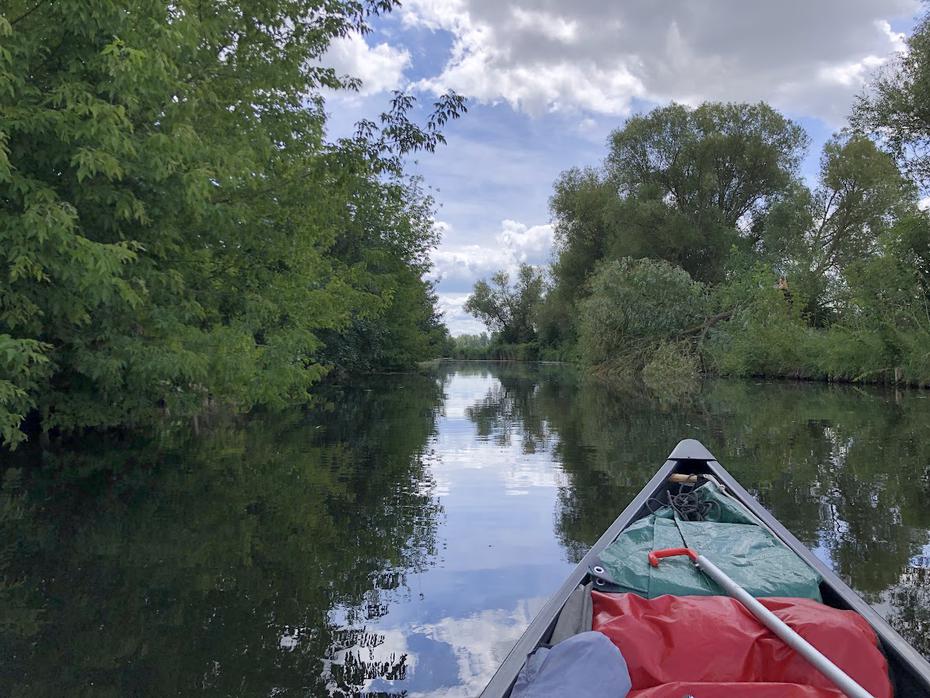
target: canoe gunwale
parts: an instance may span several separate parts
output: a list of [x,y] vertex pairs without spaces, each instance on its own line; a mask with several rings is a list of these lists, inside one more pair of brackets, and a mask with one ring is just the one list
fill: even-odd
[[514,682],[527,657],[551,632],[566,601],[576,587],[588,578],[588,570],[600,553],[627,527],[646,513],[646,502],[667,486],[669,476],[675,473],[693,474],[711,473],[776,536],[822,576],[823,582],[846,608],[856,611],[872,625],[892,666],[903,665],[911,674],[911,679],[922,686],[924,695],[930,696],[930,664],[876,612],[774,517],[744,488],[740,485],[699,441],[687,438],[679,443],[656,473],[599,538],[528,626],[482,692],[479,698],[503,698],[509,695]]

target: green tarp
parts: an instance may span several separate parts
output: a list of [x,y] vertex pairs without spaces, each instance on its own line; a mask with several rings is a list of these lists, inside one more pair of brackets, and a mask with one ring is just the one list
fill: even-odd
[[622,591],[634,592],[647,598],[654,598],[664,594],[683,595],[719,595],[724,593],[685,557],[666,558],[656,569],[649,565],[647,555],[649,551],[677,547],[689,547],[704,555],[754,596],[800,597],[821,600],[819,589],[820,576],[792,551],[756,522],[752,514],[735,500],[721,493],[713,483],[708,483],[695,490],[699,498],[715,502],[707,508],[705,521],[684,521],[667,507],[634,523],[601,553],[599,565],[605,572],[596,575],[616,585]]

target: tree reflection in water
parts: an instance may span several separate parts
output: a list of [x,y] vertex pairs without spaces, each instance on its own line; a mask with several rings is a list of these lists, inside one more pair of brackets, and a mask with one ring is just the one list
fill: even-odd
[[331,620],[334,608],[351,622],[378,616],[404,585],[406,574],[429,564],[436,551],[436,526],[441,515],[424,456],[443,390],[436,378],[409,377],[379,380],[377,390],[358,389],[332,396],[332,407],[309,419],[296,415],[289,421],[273,418],[213,424],[199,435],[185,434],[95,443],[17,456],[22,462],[40,460],[41,466],[6,470],[0,521],[3,531],[0,642],[0,681],[6,695],[168,696],[200,692],[217,695],[350,695],[372,676],[394,678],[404,675],[406,656],[390,656],[366,660],[383,639],[360,630],[350,637]]
[[582,379],[568,369],[502,365],[496,374],[501,384],[471,411],[479,432],[502,437],[518,431],[529,449],[551,443],[554,454],[569,477],[559,496],[556,533],[572,559],[578,561],[629,500],[637,493],[680,438],[699,437],[721,461],[769,510],[867,599],[888,616],[894,626],[930,657],[927,635],[930,606],[925,569],[910,568],[908,561],[916,555],[930,553],[930,467],[930,400],[924,391],[900,392],[794,383],[708,382],[700,394],[678,404],[639,391]]
[[[363,689],[404,690],[479,686],[558,579],[566,563],[523,559],[533,550],[577,561],[659,466],[679,438],[699,437],[746,487],[809,547],[826,560],[922,652],[930,655],[930,583],[926,561],[930,554],[930,433],[930,400],[924,392],[890,392],[786,383],[712,382],[683,404],[585,380],[564,365],[444,364],[436,376],[380,376],[351,390],[334,391],[314,414],[260,417],[244,422],[216,418],[197,434],[181,428],[163,435],[94,439],[18,453],[4,464],[0,506],[0,695],[58,696],[275,695],[354,695]],[[440,504],[435,476],[460,485]],[[440,564],[446,547],[470,559],[450,568]],[[545,508],[520,519],[529,506]],[[488,468],[470,467],[484,457]]]

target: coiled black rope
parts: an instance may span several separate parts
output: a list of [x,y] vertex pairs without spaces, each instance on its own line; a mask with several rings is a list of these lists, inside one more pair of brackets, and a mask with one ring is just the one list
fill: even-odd
[[711,513],[715,513],[719,519],[720,507],[718,502],[711,499],[702,498],[697,492],[697,484],[691,485],[682,485],[678,493],[672,494],[671,490],[666,490],[666,502],[657,496],[646,501],[646,506],[650,513],[656,514],[665,507],[669,507],[677,514],[680,519],[687,521],[704,521],[710,518]]

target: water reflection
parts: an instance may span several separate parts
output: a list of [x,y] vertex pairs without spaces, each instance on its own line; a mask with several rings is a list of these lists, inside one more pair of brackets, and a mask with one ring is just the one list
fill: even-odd
[[560,489],[555,531],[572,560],[578,560],[640,488],[679,438],[700,438],[742,483],[790,529],[929,656],[927,641],[929,611],[926,569],[917,569],[909,562],[930,544],[930,466],[930,403],[926,392],[899,392],[788,383],[709,382],[700,395],[674,407],[641,394],[574,379],[568,373],[558,379],[540,374],[538,381],[516,381],[507,399],[506,421],[517,421],[522,405],[527,405],[527,429],[554,441],[554,455],[567,475],[566,485]]
[[545,599],[682,437],[698,437],[790,529],[859,591],[925,654],[930,654],[930,581],[924,559],[930,559],[930,434],[930,402],[924,392],[896,393],[789,384],[711,383],[686,403],[674,404],[583,380],[567,367],[472,363],[443,366],[435,376],[383,376],[331,395],[313,414],[235,422],[216,419],[197,434],[186,432],[75,444],[44,452],[22,452],[5,466],[0,493],[0,630],[0,695],[447,695],[472,695],[480,689]]
[[433,494],[425,447],[435,427],[441,384],[434,379],[406,379],[392,390],[338,396],[338,410],[289,423],[276,419],[214,425],[201,434],[90,444],[39,454],[41,466],[6,473],[1,524],[3,528],[2,646],[1,684],[13,695],[291,695],[352,694],[371,677],[403,678],[406,658],[398,654],[372,662],[342,648],[382,644],[376,634],[348,636],[331,618],[332,608],[345,608],[344,621],[352,623],[383,617],[393,597],[405,594],[408,575],[428,566],[437,554],[436,530],[442,511]]

